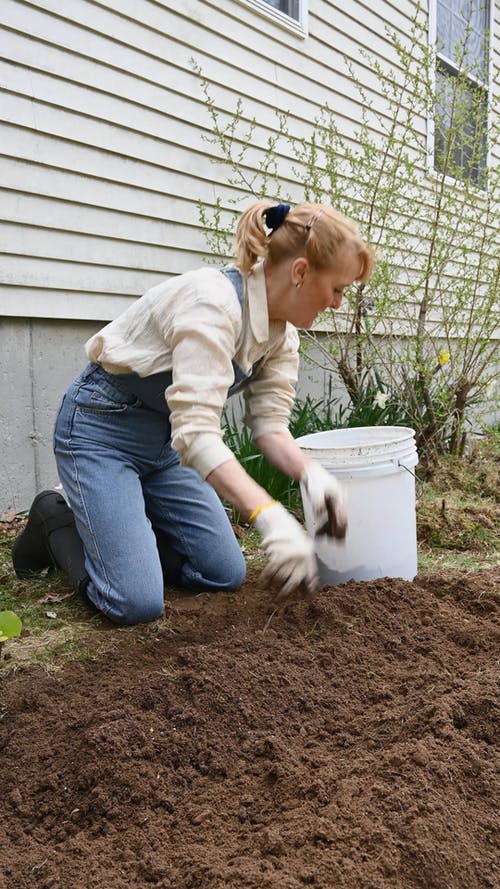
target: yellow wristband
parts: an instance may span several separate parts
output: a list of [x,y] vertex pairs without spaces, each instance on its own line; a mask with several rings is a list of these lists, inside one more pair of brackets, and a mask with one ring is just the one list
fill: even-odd
[[278,502],[275,500],[271,500],[265,504],[258,506],[251,514],[248,519],[248,523],[252,523],[259,514],[265,510],[275,505]]

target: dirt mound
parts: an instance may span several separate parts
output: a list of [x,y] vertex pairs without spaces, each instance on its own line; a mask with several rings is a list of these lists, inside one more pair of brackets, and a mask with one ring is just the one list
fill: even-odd
[[39,670],[8,675],[2,682],[0,732],[3,814],[0,830],[0,886],[12,889],[136,889],[152,886],[162,889],[301,889],[377,889],[381,887],[457,889],[498,886],[499,811],[498,702],[498,570],[434,577],[409,582],[395,580],[355,583],[324,591],[312,606],[298,602],[281,613],[273,612],[271,595],[251,576],[240,593],[168,600],[168,620],[157,630],[102,630],[116,633],[116,649],[94,660],[70,664],[51,676]]

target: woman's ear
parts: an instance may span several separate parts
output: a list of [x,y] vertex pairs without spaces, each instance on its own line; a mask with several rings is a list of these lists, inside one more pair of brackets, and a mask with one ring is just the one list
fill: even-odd
[[302,285],[304,277],[309,266],[307,258],[302,256],[303,257],[298,257],[292,262],[291,269],[291,274],[292,282],[296,287],[300,287]]

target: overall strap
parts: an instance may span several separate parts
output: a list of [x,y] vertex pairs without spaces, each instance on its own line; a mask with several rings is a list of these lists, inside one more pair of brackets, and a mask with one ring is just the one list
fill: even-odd
[[[165,398],[165,390],[172,384],[172,371],[168,370],[141,378],[135,373],[113,375],[112,379],[119,388],[138,397],[150,409],[169,415],[170,411]],[[236,293],[242,310],[244,302],[244,285],[243,278],[239,270],[234,266],[228,266],[220,270],[231,281]],[[250,378],[256,367],[252,368],[249,374],[245,374],[233,359],[234,382],[228,391],[228,397],[240,390],[243,384]]]
[[[249,382],[256,373],[263,359],[259,359],[248,372],[243,371],[233,358],[232,362],[234,375],[234,381],[228,391],[228,397],[238,393],[244,386],[248,382]],[[237,295],[240,305],[241,310],[243,311],[244,301],[244,286],[243,277],[239,269],[234,266],[227,266],[220,270],[232,283]]]
[[240,304],[240,308],[243,309],[244,299],[244,286],[242,274],[235,266],[227,266],[221,269],[221,271],[232,283],[237,295]]

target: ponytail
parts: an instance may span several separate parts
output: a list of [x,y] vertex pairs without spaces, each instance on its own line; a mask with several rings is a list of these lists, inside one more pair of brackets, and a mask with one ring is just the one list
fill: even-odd
[[267,255],[268,247],[268,237],[264,228],[263,216],[266,211],[274,206],[274,202],[267,200],[260,200],[245,211],[240,218],[236,230],[236,264],[244,274],[248,274],[258,259]]
[[334,267],[340,251],[347,246],[359,255],[361,272],[358,280],[367,282],[373,270],[373,250],[361,237],[357,226],[352,220],[330,207],[320,204],[302,204],[292,209],[286,204],[279,204],[263,199],[250,206],[241,216],[236,229],[236,264],[243,274],[248,274],[258,259],[265,258],[276,264],[284,260],[305,255],[312,269],[321,270]]

